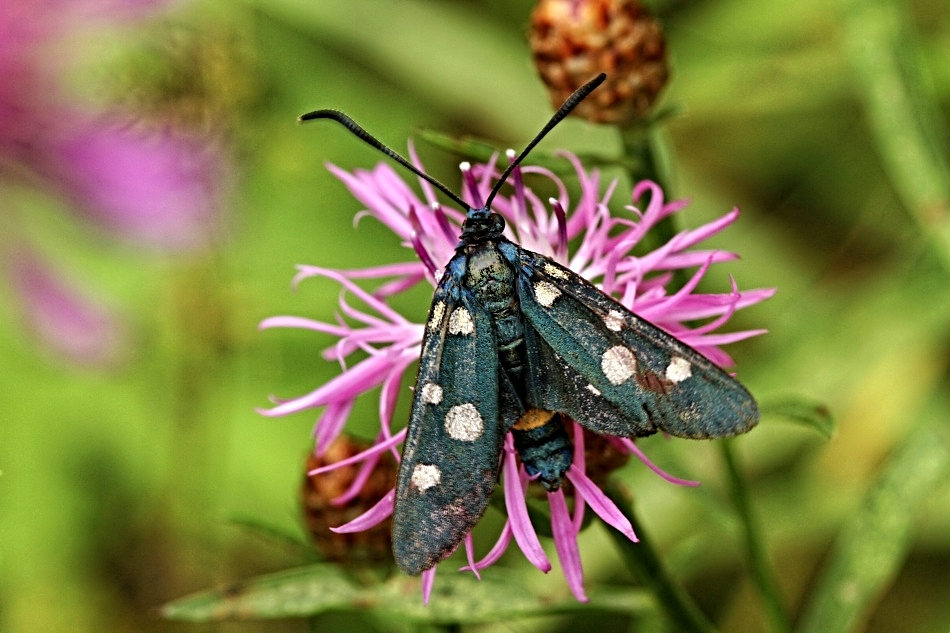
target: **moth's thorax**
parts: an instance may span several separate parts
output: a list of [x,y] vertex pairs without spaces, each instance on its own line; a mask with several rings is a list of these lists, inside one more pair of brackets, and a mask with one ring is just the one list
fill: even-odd
[[466,284],[481,301],[494,313],[507,307],[510,302],[514,300],[514,285],[515,279],[514,272],[497,247],[497,242],[489,242],[467,247],[468,262],[465,279]]
[[462,225],[461,246],[473,245],[500,238],[505,227],[505,221],[503,217],[485,208],[479,209],[469,209],[465,220]]
[[495,337],[499,361],[518,397],[524,401],[524,367],[526,362],[524,332],[524,326],[516,291],[516,277],[514,268],[502,251],[501,245],[508,242],[493,240],[464,247],[467,264],[465,275],[465,285],[490,314]]

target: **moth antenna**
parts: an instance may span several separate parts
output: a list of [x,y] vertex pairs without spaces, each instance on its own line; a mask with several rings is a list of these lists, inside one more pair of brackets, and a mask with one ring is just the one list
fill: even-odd
[[339,123],[360,139],[400,164],[419,177],[430,183],[454,201],[465,213],[471,208],[468,204],[439,181],[420,170],[408,160],[387,146],[368,132],[347,115],[337,110],[329,109],[324,109],[307,113],[298,117],[298,122],[302,123],[318,119],[329,119]]
[[496,183],[487,198],[485,207],[490,208],[491,202],[512,172],[541,140],[582,101],[606,79],[606,74],[602,73],[582,86],[569,96],[544,127],[507,168]]

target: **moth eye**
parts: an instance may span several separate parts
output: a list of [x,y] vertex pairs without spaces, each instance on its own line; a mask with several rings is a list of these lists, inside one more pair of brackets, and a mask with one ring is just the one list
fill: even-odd
[[422,492],[439,484],[441,479],[441,471],[437,466],[429,464],[417,464],[414,468],[411,477],[411,483]]
[[614,346],[605,351],[601,360],[601,369],[607,379],[614,385],[620,385],[634,374],[636,370],[636,358],[632,351],[622,346]]
[[666,378],[674,383],[682,382],[691,376],[691,364],[684,358],[674,356],[666,370]]
[[427,383],[422,387],[421,394],[422,400],[427,404],[436,405],[442,402],[443,395],[443,391],[442,387],[434,383]]
[[468,336],[474,332],[474,324],[471,315],[467,309],[463,307],[459,307],[453,311],[449,319],[449,334]]
[[545,307],[551,307],[556,299],[561,296],[561,291],[549,282],[541,281],[537,281],[534,286],[535,295],[539,304]]
[[433,307],[431,317],[427,325],[428,329],[434,331],[439,329],[443,320],[446,306],[444,301],[438,301]]
[[605,325],[610,331],[619,332],[625,322],[624,314],[616,310],[610,310],[604,318]]
[[457,440],[471,442],[482,436],[484,430],[482,417],[474,405],[470,403],[465,403],[460,405],[453,406],[446,415],[444,425],[446,431],[450,437]]

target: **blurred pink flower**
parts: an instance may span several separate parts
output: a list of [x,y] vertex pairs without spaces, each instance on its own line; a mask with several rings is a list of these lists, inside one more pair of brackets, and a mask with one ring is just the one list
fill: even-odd
[[60,356],[82,365],[93,366],[111,365],[119,359],[125,335],[121,324],[109,310],[89,297],[81,295],[49,266],[37,253],[22,250],[13,254],[8,269],[11,284],[20,297],[20,311],[23,324],[40,342]]
[[217,224],[222,188],[221,155],[210,142],[176,133],[170,130],[149,133],[102,119],[79,127],[53,144],[49,167],[62,191],[75,201],[76,207],[83,215],[115,233],[143,245],[172,249],[205,247]]
[[[525,248],[552,257],[594,283],[628,307],[723,366],[732,361],[719,346],[763,333],[763,329],[717,334],[734,312],[772,296],[773,289],[739,291],[734,285],[728,294],[701,294],[695,289],[710,265],[736,258],[732,253],[695,247],[727,227],[738,217],[738,209],[696,229],[683,231],[653,251],[634,256],[633,250],[652,226],[685,207],[685,202],[665,202],[661,188],[652,182],[637,183],[629,197],[632,203],[647,197],[647,207],[624,206],[627,213],[614,217],[608,206],[618,183],[602,185],[597,171],[587,171],[574,155],[563,154],[572,163],[581,194],[573,203],[563,182],[550,171],[536,167],[519,167],[508,180],[509,195],[497,195],[491,208],[507,221],[506,235]],[[375,446],[352,458],[314,471],[321,472],[356,463],[368,474],[382,453],[389,451],[398,459],[397,445],[404,440],[406,429],[393,431],[392,417],[405,372],[419,357],[424,325],[403,316],[389,305],[388,298],[426,279],[433,285],[458,244],[463,213],[442,207],[429,184],[419,179],[425,198],[421,198],[385,163],[372,170],[349,172],[334,166],[328,167],[368,210],[361,212],[379,219],[418,255],[416,260],[370,268],[340,271],[300,265],[293,285],[312,277],[328,277],[343,286],[339,307],[343,316],[332,323],[287,315],[265,319],[260,328],[292,327],[330,334],[338,339],[323,355],[340,363],[342,373],[308,394],[281,402],[262,414],[280,416],[318,407],[325,407],[315,428],[316,454],[322,454],[343,429],[356,398],[379,387],[380,428]],[[555,548],[569,586],[578,600],[586,600],[577,537],[587,507],[631,539],[636,540],[630,523],[586,473],[582,427],[571,421],[575,450],[573,464],[565,477],[573,484],[574,508],[570,512],[563,489],[548,493]],[[473,560],[470,533],[465,542],[470,568],[475,574],[498,559],[513,539],[531,563],[546,573],[551,567],[529,518],[524,495],[530,479],[519,461],[509,433],[503,450],[502,479],[508,519],[498,541],[483,560]],[[479,206],[500,174],[494,164],[463,166],[464,198]],[[338,531],[361,531],[381,521],[393,511],[394,493],[390,493],[376,506]],[[606,438],[615,448],[637,457],[668,481],[683,485],[696,485],[668,475],[649,462],[631,439]],[[521,179],[528,173],[548,178],[559,194],[545,203]],[[671,293],[666,290],[674,270],[696,269],[685,286]],[[357,492],[364,478],[357,477],[351,490],[336,500],[343,505]],[[423,591],[427,600],[435,570],[423,571]],[[381,280],[371,292],[355,282],[362,279]],[[686,322],[705,319],[709,322],[692,328]],[[348,358],[358,351],[363,358],[354,362]],[[351,296],[363,306],[353,306]]]
[[[67,201],[74,212],[112,235],[157,250],[180,250],[208,247],[220,222],[220,203],[228,176],[228,164],[221,145],[214,139],[172,131],[166,122],[145,119],[144,113],[116,110],[100,111],[75,106],[60,84],[72,61],[63,43],[97,35],[103,27],[144,17],[169,5],[168,0],[5,0],[0,3],[0,179],[44,191]],[[98,311],[95,305],[79,306],[85,293],[68,290],[63,280],[37,274],[23,275],[21,270],[10,271],[25,308],[46,331],[55,324],[74,335],[91,327],[90,315]],[[24,221],[25,214],[13,212],[17,205],[8,199],[0,210],[11,218],[6,224],[17,235],[15,223]],[[37,301],[56,287],[62,299]],[[8,240],[15,250],[33,251],[32,247],[18,245],[15,238]],[[48,339],[55,349],[67,349],[53,338]],[[81,346],[89,346],[97,337],[89,336]],[[45,267],[35,261],[31,269],[37,272]],[[41,310],[52,311],[41,318]]]

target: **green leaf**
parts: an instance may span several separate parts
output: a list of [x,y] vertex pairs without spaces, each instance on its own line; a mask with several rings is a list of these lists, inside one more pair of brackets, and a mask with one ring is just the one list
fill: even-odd
[[943,401],[922,425],[916,427],[892,456],[871,488],[860,511],[841,531],[798,628],[803,633],[832,633],[856,630],[877,598],[894,578],[907,554],[915,518],[914,510],[927,500],[935,487],[945,483],[950,473],[950,433],[941,414],[947,407]]
[[919,41],[912,12],[905,3],[894,0],[841,0],[844,44],[854,70],[853,74],[886,172],[896,191],[947,269],[950,270],[950,160],[944,141],[946,133],[941,117],[940,103],[923,68]]
[[226,519],[228,523],[245,530],[259,538],[302,555],[314,556],[314,548],[309,542],[303,539],[299,531],[294,531],[285,526],[248,516],[233,516]]
[[655,611],[655,604],[646,591],[627,587],[597,587],[588,591],[590,603],[579,603],[561,586],[556,595],[537,590],[538,583],[530,581],[539,571],[532,569],[523,571],[503,568],[492,568],[478,581],[469,574],[441,573],[437,578],[428,606],[422,604],[418,579],[400,576],[387,583],[376,595],[380,600],[377,604],[378,610],[392,616],[423,622],[444,624],[455,623],[475,624],[535,616],[588,612],[604,612],[633,613]]
[[761,407],[762,413],[768,416],[781,416],[792,422],[816,431],[827,439],[833,438],[836,428],[836,422],[831,412],[825,404],[799,396],[781,400],[765,401]]
[[556,595],[537,590],[529,575],[539,573],[534,570],[526,572],[493,567],[480,581],[469,574],[443,573],[437,579],[428,606],[423,605],[419,579],[398,574],[383,583],[362,586],[335,565],[318,564],[259,577],[218,590],[201,592],[169,603],[160,609],[160,616],[172,620],[205,621],[307,617],[331,611],[368,613],[379,618],[396,618],[429,623],[481,623],[523,617],[591,611],[629,613],[655,611],[652,598],[640,589],[601,587],[589,591],[591,603],[579,603],[563,589]]
[[164,605],[159,611],[162,618],[197,622],[236,619],[254,619],[302,617],[333,610],[351,610],[363,592],[338,566],[327,564],[317,564],[259,577],[220,589],[193,594]]

